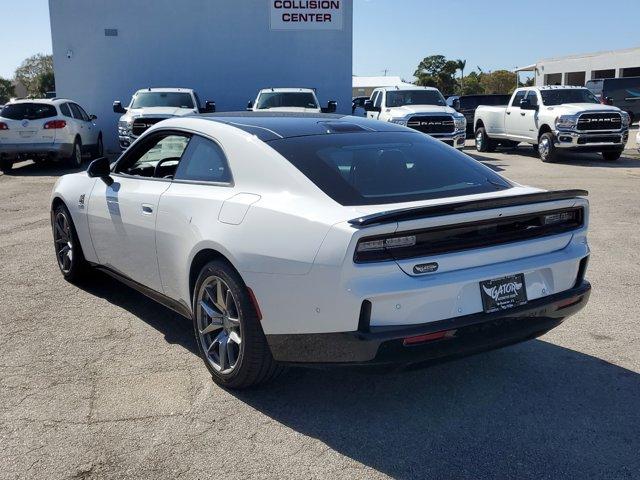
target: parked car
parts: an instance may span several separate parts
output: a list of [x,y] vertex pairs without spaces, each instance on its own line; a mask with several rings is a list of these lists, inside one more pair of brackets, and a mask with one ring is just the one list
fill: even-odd
[[113,106],[113,112],[121,114],[118,124],[118,132],[119,144],[122,150],[126,150],[146,129],[158,122],[171,117],[190,115],[196,113],[210,113],[215,112],[215,101],[207,101],[202,105],[197,94],[193,89],[183,88],[145,88],[134,93],[128,107],[123,107],[121,101],[114,101]]
[[354,115],[357,109],[361,109],[364,114],[366,115],[366,111],[364,109],[364,102],[370,98],[367,96],[361,96],[359,97],[354,97],[352,100],[352,115]]
[[314,89],[308,88],[267,88],[259,91],[255,101],[249,101],[247,105],[247,110],[252,111],[269,111],[292,112],[321,113],[332,113],[336,111],[337,105],[337,101],[329,101],[326,108],[321,107]]
[[69,167],[81,167],[84,158],[103,156],[103,140],[102,133],[95,123],[97,116],[87,114],[83,108],[72,100],[57,98],[53,99],[38,99],[20,100],[8,103],[0,111],[0,169],[5,172],[11,171],[15,162],[23,159],[65,161]]
[[630,123],[640,119],[640,77],[627,77],[625,78],[616,78],[589,80],[585,85],[603,104],[613,105],[626,112],[630,117]]
[[465,141],[466,120],[463,115],[447,105],[443,96],[436,88],[428,87],[404,87],[384,87],[375,89],[370,99],[365,102],[365,108],[368,118],[386,121],[409,127],[434,137],[453,147],[463,149]]
[[477,107],[481,105],[502,106],[507,106],[511,95],[487,94],[474,94],[472,95],[453,96],[447,98],[447,104],[464,115],[467,122],[466,132],[468,136],[474,134],[474,117]]
[[543,87],[528,87],[516,89],[507,107],[487,106],[478,106],[475,115],[474,124],[476,148],[481,152],[492,151],[499,142],[525,142],[533,145],[543,162],[554,162],[561,151],[600,152],[605,160],[618,160],[628,139],[629,116],[616,107],[600,104],[597,98],[585,87],[553,86]]
[[587,241],[588,207],[585,191],[545,191],[512,183],[475,160],[407,127],[345,115],[241,113],[173,118],[152,127],[111,168],[106,158],[95,160],[85,172],[60,177],[52,192],[51,209],[56,258],[64,278],[77,282],[89,266],[97,267],[192,320],[201,356],[216,382],[234,388],[251,386],[271,379],[283,364],[365,364],[410,363],[454,357],[534,338],[553,328],[585,305],[591,288],[584,278],[589,252]]

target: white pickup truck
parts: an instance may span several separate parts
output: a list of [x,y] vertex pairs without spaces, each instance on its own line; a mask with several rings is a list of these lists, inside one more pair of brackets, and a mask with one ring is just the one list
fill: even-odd
[[370,100],[365,101],[364,106],[368,118],[391,122],[409,127],[429,135],[459,149],[463,149],[465,140],[466,120],[463,114],[448,106],[444,98],[437,88],[406,85],[401,86],[376,88],[372,93]]
[[326,107],[321,107],[314,89],[308,88],[266,88],[259,91],[255,101],[249,101],[247,107],[247,111],[272,111],[303,113],[332,113],[336,111],[337,105],[337,101],[329,101]]
[[514,146],[521,142],[529,143],[537,150],[543,162],[554,162],[561,151],[600,152],[605,160],[618,160],[628,139],[629,123],[628,114],[613,106],[600,104],[597,98],[586,88],[565,86],[542,86],[516,89],[506,107],[490,106],[479,106],[475,112],[474,125],[476,149],[481,152],[493,151],[499,143]]
[[122,150],[126,150],[144,131],[159,121],[176,116],[182,116],[200,113],[210,113],[215,112],[215,102],[209,100],[201,107],[199,97],[194,90],[186,88],[148,88],[135,91],[127,108],[123,107],[121,101],[114,101],[113,106],[113,111],[122,115],[118,123],[118,131],[119,143]]

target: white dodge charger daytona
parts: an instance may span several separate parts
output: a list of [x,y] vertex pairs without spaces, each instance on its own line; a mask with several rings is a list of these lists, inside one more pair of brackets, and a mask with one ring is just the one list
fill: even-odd
[[192,320],[201,355],[216,382],[232,389],[253,386],[273,378],[285,364],[403,364],[439,361],[532,339],[546,332],[586,305],[591,287],[584,277],[589,254],[587,239],[588,203],[582,190],[545,191],[515,184],[464,154],[415,130],[390,123],[337,115],[248,112],[168,119],[147,130],[111,167],[106,157],[94,161],[85,172],[62,176],[52,191],[51,215],[57,262],[66,280],[77,281],[92,267],[100,269]]

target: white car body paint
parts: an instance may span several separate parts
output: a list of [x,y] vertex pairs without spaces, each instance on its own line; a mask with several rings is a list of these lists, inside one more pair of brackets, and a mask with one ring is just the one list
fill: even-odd
[[[265,334],[309,334],[356,331],[363,300],[371,301],[371,327],[416,325],[483,312],[478,281],[523,273],[526,281],[526,291],[529,301],[569,290],[575,282],[581,260],[590,253],[587,242],[588,202],[583,198],[536,203],[357,227],[348,220],[390,210],[537,193],[543,190],[514,184],[510,189],[467,196],[380,205],[342,206],[324,193],[300,171],[255,135],[229,124],[196,117],[172,118],[149,129],[142,137],[163,129],[179,129],[212,139],[222,146],[234,178],[231,185],[187,183],[155,178],[133,178],[113,173],[114,184],[108,188],[103,181],[89,178],[85,172],[63,176],[54,187],[52,198],[64,201],[70,211],[87,261],[111,268],[191,309],[189,274],[193,258],[203,249],[213,249],[225,256],[255,294],[262,316],[261,324]],[[517,243],[402,260],[358,264],[352,261],[357,242],[361,237],[572,207],[584,207],[584,224],[579,230]],[[417,275],[412,272],[415,265],[435,261],[440,267],[434,274]],[[86,206],[80,209],[78,199],[85,194]],[[151,206],[151,213],[142,211],[145,204]],[[378,123],[353,119],[373,125]]]

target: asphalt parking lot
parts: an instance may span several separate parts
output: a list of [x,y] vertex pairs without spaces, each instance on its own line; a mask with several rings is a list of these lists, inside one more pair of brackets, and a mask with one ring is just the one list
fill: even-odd
[[190,322],[98,272],[79,288],[62,280],[53,253],[48,210],[49,193],[62,170],[55,166],[21,163],[10,175],[0,175],[0,478],[155,478],[342,478],[529,479],[638,478],[640,467],[640,203],[640,156],[632,148],[617,162],[605,163],[596,155],[571,156],[556,164],[542,164],[530,148],[479,155],[468,144],[466,152],[517,182],[553,189],[581,187],[590,191],[592,256],[587,276],[594,286],[590,302],[584,310],[539,340],[425,369],[385,374],[365,374],[348,370],[293,370],[268,387],[240,393],[224,391],[213,383],[196,352]]

